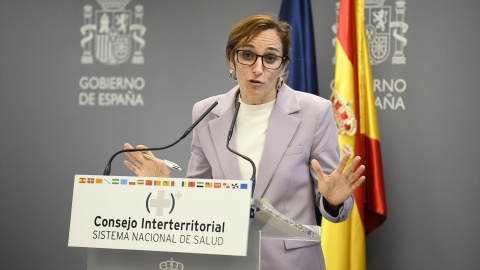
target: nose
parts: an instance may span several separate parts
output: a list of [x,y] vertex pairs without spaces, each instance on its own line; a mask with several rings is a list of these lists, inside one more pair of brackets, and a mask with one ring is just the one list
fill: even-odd
[[257,56],[257,60],[255,62],[252,66],[252,70],[254,74],[258,76],[259,75],[263,73],[263,62],[262,56]]

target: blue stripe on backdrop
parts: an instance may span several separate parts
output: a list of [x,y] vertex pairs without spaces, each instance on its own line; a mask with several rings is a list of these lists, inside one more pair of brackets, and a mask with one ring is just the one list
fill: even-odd
[[291,59],[287,69],[289,73],[287,84],[294,89],[318,95],[318,87],[316,61],[315,50],[314,33],[310,0],[283,0],[282,3],[280,13],[280,19],[288,22],[292,28],[292,42]]

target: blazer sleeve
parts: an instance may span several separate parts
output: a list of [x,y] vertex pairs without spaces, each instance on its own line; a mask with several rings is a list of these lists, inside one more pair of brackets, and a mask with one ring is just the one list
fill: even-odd
[[[328,175],[332,173],[336,168],[338,166],[340,153],[338,141],[338,134],[331,107],[331,102],[324,99],[317,119],[314,138],[311,151],[311,159],[316,159],[320,164],[324,173]],[[346,200],[341,207],[337,217],[332,216],[325,210],[323,197],[318,190],[318,182],[317,175],[310,164],[310,173],[314,182],[314,186],[316,197],[316,203],[323,217],[332,222],[341,222],[347,219],[353,207],[354,198],[353,195]]]

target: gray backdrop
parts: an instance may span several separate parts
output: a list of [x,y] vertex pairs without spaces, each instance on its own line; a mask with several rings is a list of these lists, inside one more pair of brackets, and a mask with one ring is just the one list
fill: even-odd
[[[89,35],[87,30],[82,34],[81,28],[88,23],[84,17],[84,6],[91,5],[93,13],[91,23],[98,23],[102,8],[93,0],[10,1],[0,0],[0,154],[1,185],[0,190],[0,269],[86,269],[86,249],[67,247],[74,174],[101,174],[110,155],[123,147],[124,142],[157,146],[169,144],[182,134],[191,121],[191,108],[194,102],[209,96],[222,93],[233,87],[224,58],[224,47],[230,28],[246,16],[261,13],[279,13],[281,0],[204,1],[134,0],[122,9],[133,11],[136,5],[143,5],[143,17],[134,23],[147,28],[137,41],[126,35],[128,51],[136,51],[144,56],[143,64],[133,64],[131,55],[125,63],[104,64],[96,55],[95,39],[80,44]],[[387,43],[375,53],[384,53],[382,62],[371,67],[376,81],[377,107],[383,159],[388,215],[386,223],[367,237],[368,269],[475,269],[480,264],[479,199],[480,183],[476,167],[479,163],[479,95],[480,56],[478,48],[480,3],[475,0],[458,2],[443,0],[406,1],[404,15],[398,9],[399,1],[387,0],[381,8],[390,14],[383,34]],[[328,98],[334,73],[332,41],[335,37],[336,1],[312,1],[315,28],[320,96]],[[174,148],[157,154],[168,158],[186,168],[189,156],[190,136]],[[132,89],[118,89],[118,85],[102,87],[94,82],[110,77],[132,78],[138,84]],[[131,175],[122,165],[123,156],[114,160],[112,175]],[[123,97],[117,105],[107,106],[106,94]],[[82,54],[89,49],[93,56],[93,64],[82,64]],[[394,51],[403,53],[405,64],[392,64]],[[89,95],[97,99],[89,105],[79,99]],[[81,84],[82,76],[93,82],[86,86]],[[174,173],[174,177],[184,177],[182,173]],[[136,98],[133,103],[127,96]]]

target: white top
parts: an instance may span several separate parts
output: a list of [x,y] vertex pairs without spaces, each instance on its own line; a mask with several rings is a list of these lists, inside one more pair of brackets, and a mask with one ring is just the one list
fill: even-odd
[[[243,103],[240,97],[238,99],[241,104],[237,117],[235,128],[236,136],[236,151],[245,156],[249,157],[256,164],[256,177],[258,176],[259,164],[264,147],[268,122],[276,100],[264,104],[256,105],[251,105]],[[238,156],[240,171],[241,171],[242,179],[249,180],[252,174],[252,167],[250,163],[242,158]]]

